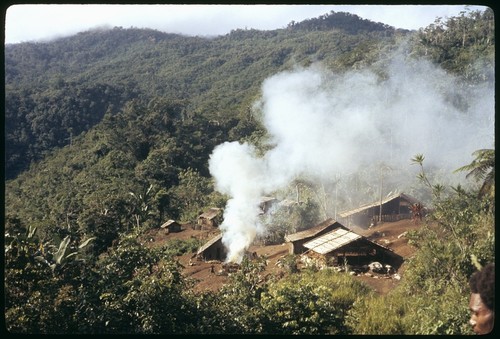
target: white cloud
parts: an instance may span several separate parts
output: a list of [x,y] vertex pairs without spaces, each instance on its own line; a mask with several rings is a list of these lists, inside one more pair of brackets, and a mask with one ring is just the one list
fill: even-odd
[[[286,27],[289,22],[318,17],[331,11],[342,11],[356,14],[363,18],[401,28],[416,29],[426,26],[434,21],[437,15],[442,17],[458,15],[464,6],[454,6],[362,5],[169,5],[14,5],[7,9],[6,16],[5,39],[6,43],[50,39],[74,34],[78,32],[101,26],[112,26],[151,28],[172,33],[181,33],[189,35],[222,35],[238,28],[273,29]],[[473,9],[485,9],[476,5]]]

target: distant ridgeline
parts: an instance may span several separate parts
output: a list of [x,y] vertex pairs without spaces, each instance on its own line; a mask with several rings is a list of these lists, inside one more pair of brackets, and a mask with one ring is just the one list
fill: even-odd
[[[241,110],[241,104],[249,101],[255,96],[262,81],[268,76],[297,64],[306,65],[314,61],[326,60],[345,54],[346,61],[338,60],[339,65],[349,66],[348,56],[353,47],[368,39],[362,35],[346,39],[345,34],[354,35],[360,32],[384,32],[392,36],[394,28],[357,17],[348,13],[332,13],[318,18],[290,24],[288,28],[271,31],[235,30],[226,35],[212,38],[192,37],[159,32],[155,30],[131,28],[95,29],[47,42],[30,42],[5,45],[6,121],[6,179],[12,179],[28,168],[30,163],[41,159],[53,149],[69,144],[73,138],[97,124],[108,110],[114,114],[128,101],[139,98],[146,102],[157,96],[190,100],[191,108],[212,119],[234,119],[234,111]],[[370,44],[381,43],[376,37]]]
[[293,21],[287,27],[297,30],[325,30],[338,29],[350,34],[359,34],[363,32],[382,32],[385,34],[392,34],[397,31],[401,33],[408,33],[411,31],[404,29],[397,29],[389,25],[372,21],[365,19],[363,19],[356,15],[351,13],[331,11],[329,14],[322,15],[317,18],[307,19],[301,22],[297,23]]
[[267,31],[237,29],[226,35],[214,37],[192,37],[146,29],[129,28],[95,29],[47,42],[30,42],[5,45],[5,59],[6,179],[12,179],[54,150],[74,142],[76,137],[99,123],[106,113],[117,114],[130,100],[140,100],[146,104],[155,97],[185,101],[188,116],[198,115],[228,129],[232,140],[248,137],[259,128],[249,113],[264,79],[281,71],[320,62],[331,70],[340,72],[384,64],[404,36],[411,37],[409,47],[412,56],[424,56],[470,81],[494,81],[494,76],[484,72],[482,66],[494,63],[494,25],[492,11],[473,12],[451,20],[432,25],[418,32],[410,31],[363,19],[353,14],[333,11],[320,17],[291,23],[286,28]]

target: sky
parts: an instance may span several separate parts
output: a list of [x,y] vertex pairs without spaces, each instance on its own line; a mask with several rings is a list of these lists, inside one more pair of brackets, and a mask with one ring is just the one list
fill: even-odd
[[[95,28],[120,26],[124,28],[134,27],[139,28],[150,28],[169,33],[178,33],[188,35],[211,36],[228,34],[232,29],[252,29],[268,30],[286,27],[292,20],[297,22],[307,19],[314,18],[332,11],[353,13],[363,18],[405,29],[418,29],[434,22],[437,16],[443,18],[456,16],[466,8],[462,5],[100,5],[90,4],[78,5],[74,4],[68,5],[28,5],[22,4],[8,7],[5,14],[5,43],[16,43],[32,41],[44,41],[67,36]],[[484,10],[485,6],[468,6],[472,10]]]

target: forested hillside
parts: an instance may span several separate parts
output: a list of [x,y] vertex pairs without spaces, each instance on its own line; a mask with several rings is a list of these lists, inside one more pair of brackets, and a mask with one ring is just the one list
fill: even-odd
[[[264,263],[243,262],[242,269],[221,292],[193,293],[190,280],[184,279],[174,253],[195,251],[199,243],[170,243],[159,249],[143,247],[137,237],[171,218],[190,224],[206,207],[225,207],[228,196],[217,191],[209,169],[210,156],[218,145],[231,141],[250,142],[260,155],[273,148],[278,141],[269,136],[259,105],[265,80],[279,72],[320,67],[341,75],[357,70],[373,72],[380,83],[389,77],[388,67],[399,54],[408,65],[423,59],[453,77],[460,92],[447,90],[448,83],[441,84],[446,104],[465,116],[474,105],[468,96],[494,86],[494,12],[468,12],[412,32],[365,20],[349,13],[331,13],[272,31],[237,29],[226,35],[210,38],[181,36],[148,29],[122,28],[89,31],[53,41],[5,45],[5,281],[7,330],[17,333],[177,333],[218,334],[222,333],[339,334],[467,334],[467,278],[474,269],[471,255],[482,264],[494,260],[494,149],[477,153],[475,162],[461,169],[470,174],[467,185],[444,188],[439,181],[447,176],[434,167],[429,168],[421,155],[412,160],[422,170],[404,183],[387,180],[385,186],[411,189],[434,207],[433,219],[440,226],[409,235],[420,252],[409,262],[401,288],[386,296],[376,296],[364,286],[343,275],[312,271],[262,283],[259,274]],[[305,203],[292,222],[305,226],[330,215],[333,193],[326,191],[338,183],[316,186],[302,177],[287,187],[289,195],[300,191]],[[360,171],[341,184],[335,203],[346,209],[378,197],[378,174],[370,176]],[[302,306],[287,313],[278,313],[292,304]],[[439,267],[429,270],[429,261],[439,261]],[[430,309],[428,313],[412,312],[416,309]],[[313,306],[309,300],[323,300]],[[291,229],[280,229],[279,236]]]
[[[32,160],[40,160],[45,152],[68,143],[70,138],[98,123],[107,110],[114,113],[128,100],[138,97],[145,102],[157,97],[172,99],[189,99],[188,113],[201,115],[208,120],[215,120],[228,125],[248,115],[247,108],[255,97],[263,80],[270,75],[297,65],[305,65],[322,60],[335,69],[347,69],[359,61],[359,50],[368,50],[379,44],[390,45],[395,43],[396,37],[408,32],[397,33],[393,28],[373,23],[366,28],[360,24],[366,22],[355,16],[334,14],[352,22],[340,25],[343,29],[328,29],[330,16],[309,24],[310,29],[299,29],[302,25],[274,31],[236,30],[227,35],[210,39],[175,35],[149,30],[115,28],[111,30],[85,32],[49,43],[28,43],[6,46],[6,119],[9,123],[7,141],[16,147],[8,147],[7,162],[7,178],[12,178],[27,167]],[[354,28],[366,34],[351,34]],[[369,62],[365,54],[362,62]]]

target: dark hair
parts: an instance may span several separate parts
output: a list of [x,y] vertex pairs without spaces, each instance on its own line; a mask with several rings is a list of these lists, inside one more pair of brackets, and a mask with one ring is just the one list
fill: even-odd
[[492,311],[494,311],[495,303],[495,268],[494,263],[490,263],[485,266],[479,271],[475,272],[471,277],[469,281],[470,288],[472,293],[478,293],[483,303]]

